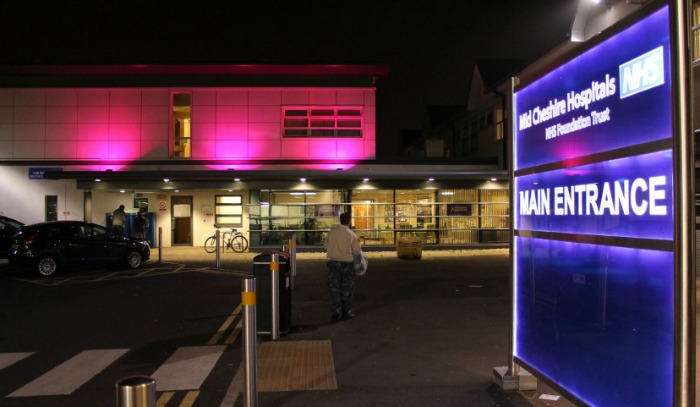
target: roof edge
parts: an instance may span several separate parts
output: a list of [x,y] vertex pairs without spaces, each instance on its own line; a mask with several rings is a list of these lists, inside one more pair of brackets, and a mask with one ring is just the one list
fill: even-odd
[[347,65],[337,64],[315,65],[302,64],[296,65],[285,64],[277,65],[249,64],[165,64],[161,65],[145,64],[130,64],[128,65],[0,65],[0,75],[46,75],[79,76],[83,75],[120,76],[174,75],[187,76],[213,76],[217,75],[228,76],[332,76],[364,75],[369,76],[385,76],[389,74],[389,66],[380,64],[372,65]]

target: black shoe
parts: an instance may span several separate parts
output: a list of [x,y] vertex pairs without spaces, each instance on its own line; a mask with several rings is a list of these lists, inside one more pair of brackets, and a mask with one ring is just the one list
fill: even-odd
[[355,314],[351,311],[348,312],[343,314],[342,319],[345,320],[351,319],[355,317]]
[[338,322],[341,318],[340,314],[336,313],[333,313],[331,317],[331,321],[334,322]]

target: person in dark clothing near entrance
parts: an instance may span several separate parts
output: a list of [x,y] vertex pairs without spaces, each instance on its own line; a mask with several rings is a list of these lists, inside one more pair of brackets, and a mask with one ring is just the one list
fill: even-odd
[[341,319],[350,319],[354,317],[352,306],[352,299],[354,294],[355,282],[354,256],[362,254],[359,239],[350,228],[351,218],[350,213],[341,213],[340,218],[340,223],[329,232],[324,244],[326,251],[328,278],[328,284],[330,295],[331,321],[335,322]]
[[137,215],[134,219],[134,237],[140,239],[146,239],[146,234],[147,220],[143,213],[144,212],[139,211]]

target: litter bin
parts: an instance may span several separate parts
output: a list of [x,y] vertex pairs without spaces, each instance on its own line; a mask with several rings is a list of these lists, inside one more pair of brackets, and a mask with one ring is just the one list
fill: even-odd
[[288,333],[291,323],[291,284],[290,261],[289,253],[275,250],[263,253],[254,257],[253,262],[253,270],[257,285],[256,294],[256,317],[257,332],[263,334],[269,334],[272,330],[272,279],[270,268],[271,258],[273,253],[277,253],[279,262],[279,297],[278,301],[279,307],[278,313],[279,317],[279,329],[280,333]]
[[397,257],[401,259],[421,259],[422,255],[422,242],[421,238],[417,237],[399,237],[397,241]]

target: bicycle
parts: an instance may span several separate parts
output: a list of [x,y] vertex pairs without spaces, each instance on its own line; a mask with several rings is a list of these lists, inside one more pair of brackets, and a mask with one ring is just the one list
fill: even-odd
[[[241,253],[247,250],[249,245],[247,238],[235,228],[231,228],[231,231],[226,231],[221,234],[221,241],[224,249],[229,248],[238,253]],[[204,244],[204,248],[207,253],[214,253],[216,250],[216,232],[215,234],[207,238]],[[221,228],[217,227],[217,231]]]

